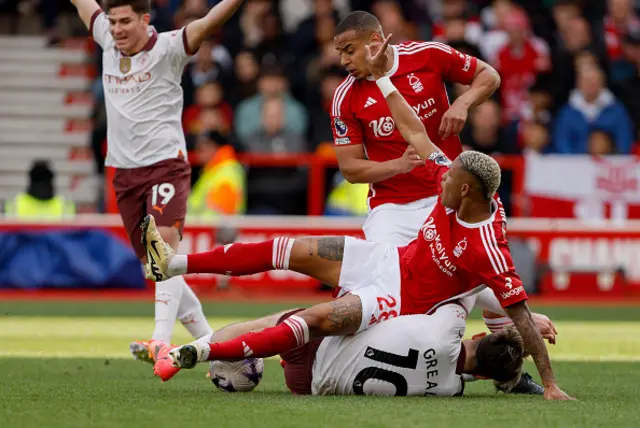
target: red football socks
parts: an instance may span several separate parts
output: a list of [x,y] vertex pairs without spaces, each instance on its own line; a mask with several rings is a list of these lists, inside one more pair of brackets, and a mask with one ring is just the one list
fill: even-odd
[[293,315],[278,325],[258,332],[247,333],[229,341],[210,344],[210,352],[208,356],[208,360],[241,360],[249,357],[260,358],[270,357],[295,348],[309,342],[309,332],[308,327],[303,318]]
[[275,269],[287,270],[289,266],[289,259],[294,239],[281,237],[273,240],[257,243],[236,243],[218,247],[211,251],[187,256],[187,273],[210,273],[237,276],[259,273]]

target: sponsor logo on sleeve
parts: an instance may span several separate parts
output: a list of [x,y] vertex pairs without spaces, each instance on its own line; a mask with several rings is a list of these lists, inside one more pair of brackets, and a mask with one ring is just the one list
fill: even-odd
[[339,137],[343,137],[347,135],[348,129],[347,125],[338,117],[334,118],[334,126],[336,134]]

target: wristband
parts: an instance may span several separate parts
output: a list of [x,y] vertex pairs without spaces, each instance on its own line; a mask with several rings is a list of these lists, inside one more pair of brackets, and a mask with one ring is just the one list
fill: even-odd
[[376,83],[385,98],[386,98],[393,92],[397,90],[395,86],[393,84],[388,76],[384,76],[376,80]]

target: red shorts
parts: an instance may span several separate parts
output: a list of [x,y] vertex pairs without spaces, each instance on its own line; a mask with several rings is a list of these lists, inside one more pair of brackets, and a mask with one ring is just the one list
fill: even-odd
[[191,167],[185,160],[176,158],[162,161],[148,166],[128,169],[116,169],[113,184],[116,195],[117,204],[126,230],[138,257],[142,259],[145,255],[145,250],[141,242],[141,231],[139,227],[142,220],[149,213],[154,214],[157,226],[177,227],[182,235],[187,207],[187,202],[191,185]]
[[[284,369],[285,381],[288,388],[295,395],[310,395],[311,393],[313,363],[314,363],[317,351],[323,339],[324,338],[316,338],[306,344],[279,355],[285,363]],[[304,309],[297,309],[285,314],[277,321],[278,325],[291,316],[303,310]]]

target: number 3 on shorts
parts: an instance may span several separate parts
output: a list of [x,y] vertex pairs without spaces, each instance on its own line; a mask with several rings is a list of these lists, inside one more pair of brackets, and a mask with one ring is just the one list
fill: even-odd
[[[175,195],[175,188],[173,184],[169,183],[160,183],[162,184],[157,184],[152,187],[152,206],[159,206],[157,205],[165,206]],[[160,204],[158,204],[158,198],[161,197]]]

